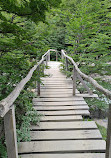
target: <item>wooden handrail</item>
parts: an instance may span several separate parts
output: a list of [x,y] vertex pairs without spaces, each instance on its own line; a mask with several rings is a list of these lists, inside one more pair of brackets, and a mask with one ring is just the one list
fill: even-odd
[[66,55],[64,50],[61,50],[62,55],[66,58],[70,60],[74,66],[76,70],[79,74],[79,75],[85,79],[87,81],[93,85],[97,90],[101,92],[110,99],[111,99],[111,92],[108,90],[104,88],[100,85],[98,84],[96,80],[95,80],[91,77],[88,76],[82,72],[80,70],[77,65],[72,58],[67,55]]
[[42,57],[42,59],[50,53],[50,51],[54,51],[57,52],[57,50],[53,49],[49,49]]
[[26,84],[31,78],[33,74],[34,71],[42,64],[45,59],[46,57],[47,59],[47,55],[50,54],[50,51],[55,51],[55,52],[57,51],[53,49],[49,49],[42,57],[42,59],[37,63],[39,64],[34,65],[33,68],[32,67],[26,77],[21,80],[17,85],[13,91],[4,99],[0,101],[0,117],[4,117],[6,113],[10,110],[10,108],[13,104],[19,95],[20,93],[23,89]]
[[16,99],[19,95],[20,93],[23,89],[26,84],[31,78],[33,74],[33,73],[42,62],[43,61],[45,60],[43,59],[41,59],[39,63],[32,68],[31,69],[25,78],[24,78],[19,82],[15,88],[6,98],[1,101],[0,102],[0,116],[3,117],[4,117],[4,115],[8,112],[10,108],[13,104]]

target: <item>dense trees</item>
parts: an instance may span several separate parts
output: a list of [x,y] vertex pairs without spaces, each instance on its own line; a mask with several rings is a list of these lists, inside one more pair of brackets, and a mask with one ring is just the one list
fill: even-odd
[[[87,74],[95,73],[99,73],[99,75],[109,75],[111,70],[110,64],[111,60],[111,0],[61,0],[43,0],[1,0],[0,3],[0,84],[0,100],[6,97],[12,90],[21,79],[26,75],[29,70],[41,57],[49,48],[53,48],[59,51],[63,49],[67,50],[68,54],[74,58],[78,63],[79,67]],[[21,137],[23,137],[18,140],[25,138],[24,133],[26,133],[19,130],[21,122],[25,122],[29,123],[31,120],[27,117],[23,116],[32,106],[31,99],[33,94],[27,88],[31,86],[31,90],[33,82],[36,78],[37,74],[35,74],[31,82],[27,85],[15,104],[17,108],[16,107],[16,111],[19,112],[20,116],[17,116],[17,122],[18,132]],[[27,101],[27,97],[30,98],[28,103]],[[21,113],[21,108],[23,110]]]
[[94,64],[98,66],[98,64],[100,65],[102,64],[98,61],[102,60],[102,58],[107,56],[111,54],[110,53],[111,47],[110,49],[111,43],[111,39],[110,41],[111,36],[110,32],[111,24],[111,10],[110,6],[111,4],[109,0],[99,1],[91,0],[93,1],[85,0],[84,1],[80,1],[80,3],[77,2],[79,1],[75,1],[75,4],[73,9],[74,11],[69,12],[69,17],[70,19],[68,23],[67,24],[68,34],[68,38],[71,43],[73,43],[74,47],[74,49],[72,51],[77,54],[81,54],[81,57],[79,58],[81,61],[85,61],[87,64],[96,63]]

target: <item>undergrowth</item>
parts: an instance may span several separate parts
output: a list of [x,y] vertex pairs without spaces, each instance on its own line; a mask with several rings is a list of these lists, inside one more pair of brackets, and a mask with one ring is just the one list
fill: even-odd
[[107,129],[104,127],[96,123],[99,130],[102,136],[103,140],[105,140],[106,142],[107,136]]
[[[30,126],[33,124],[39,124],[40,120],[40,119],[42,115],[40,114],[35,110],[34,111],[32,100],[36,96],[32,90],[33,89],[34,89],[36,85],[35,86],[35,81],[37,81],[41,82],[41,81],[38,77],[38,72],[35,72],[33,75],[32,79],[27,83],[25,87],[22,91],[19,96],[14,103],[15,111],[16,123],[17,139],[18,143],[22,141],[30,141]],[[6,145],[5,140],[5,136],[1,136],[3,137],[0,140],[0,158],[7,158]],[[39,73],[39,74],[42,78],[44,75],[42,69],[43,71],[43,67],[42,67],[40,72]],[[3,124],[3,120],[4,119],[0,120],[0,124]]]

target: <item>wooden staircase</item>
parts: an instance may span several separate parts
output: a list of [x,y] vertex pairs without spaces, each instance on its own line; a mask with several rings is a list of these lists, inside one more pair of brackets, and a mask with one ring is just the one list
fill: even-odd
[[76,96],[72,96],[72,80],[68,78],[60,72],[60,62],[49,62],[50,69],[45,70],[49,77],[43,78],[44,85],[41,85],[41,93],[40,97],[33,99],[34,108],[40,113],[42,114],[40,125],[31,126],[31,142],[21,142],[19,145],[19,156],[22,158],[105,158],[105,153],[106,145],[104,140],[102,140],[102,137],[94,121],[85,121],[82,116],[86,116],[90,115],[89,108],[82,95],[76,89]]

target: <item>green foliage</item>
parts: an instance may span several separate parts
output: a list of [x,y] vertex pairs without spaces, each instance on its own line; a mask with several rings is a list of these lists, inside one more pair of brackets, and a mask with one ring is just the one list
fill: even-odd
[[32,111],[27,111],[27,114],[24,116],[23,116],[21,121],[20,120],[20,117],[19,120],[20,122],[22,121],[22,123],[21,127],[17,129],[18,142],[23,141],[30,141],[30,128],[31,124],[35,124],[39,123],[41,115],[39,114],[35,111],[34,110],[33,108],[29,109]]
[[98,127],[103,139],[106,141],[107,137],[107,129],[104,127],[98,124],[97,123],[97,127]]
[[46,1],[42,0],[43,1],[37,0],[17,0],[19,1],[15,0],[4,0],[0,2],[0,7],[1,7],[3,11],[5,11],[9,13],[12,13],[16,15],[25,17],[26,18],[30,19],[35,22],[41,21],[45,21],[45,12],[49,10],[50,7],[57,7],[61,1],[62,0],[44,0]]
[[[99,1],[101,0],[92,0],[94,1],[86,0],[81,0],[78,4],[77,0],[74,1],[70,0],[68,3],[69,8],[67,12],[68,12],[68,16],[69,20],[66,24],[67,30],[66,40],[73,44],[73,47],[69,47],[68,50],[69,50],[71,55],[76,59],[74,56],[75,54],[78,55],[79,66],[82,67],[82,71],[83,69],[86,74],[95,72],[99,69],[99,74],[104,68],[105,70],[106,66],[102,64],[105,63],[104,58],[110,58],[110,54],[111,38],[110,29],[111,25],[109,16],[108,16],[111,10],[110,5],[109,6],[110,2],[109,0]],[[64,1],[64,7],[66,7],[66,1]],[[91,67],[92,64],[95,64],[95,67]],[[87,70],[91,72],[87,73]]]
[[6,148],[4,142],[4,138],[1,138],[0,141],[0,158],[7,158]]

